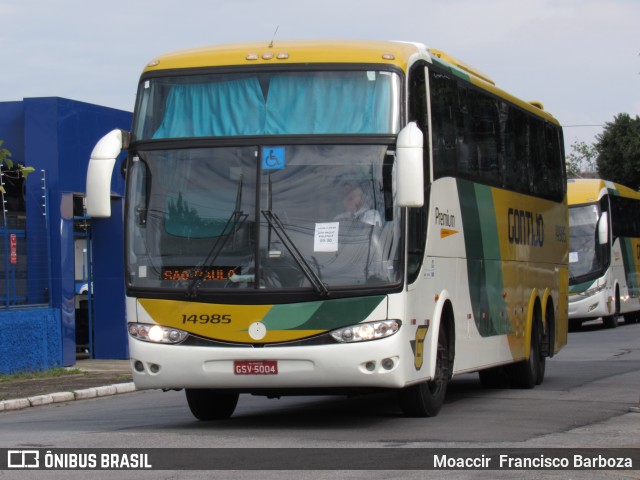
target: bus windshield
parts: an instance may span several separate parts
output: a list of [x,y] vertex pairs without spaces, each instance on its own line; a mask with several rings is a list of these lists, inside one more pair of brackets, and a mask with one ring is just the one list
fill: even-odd
[[135,151],[128,171],[129,197],[127,220],[127,279],[130,287],[184,292],[189,295],[233,289],[283,289],[314,290],[323,295],[333,288],[360,288],[398,283],[403,276],[400,258],[400,213],[394,202],[394,152],[384,145],[267,145]]
[[269,135],[328,134],[396,134],[399,129],[399,111],[400,79],[398,74],[388,71],[359,70],[355,71],[330,71],[223,73],[154,77],[145,79],[141,82],[138,98],[137,119],[133,134],[134,140],[148,140],[199,137],[225,137]]
[[601,273],[605,267],[601,248],[598,243],[598,236],[597,227],[600,216],[600,209],[598,204],[588,204],[569,208],[570,240],[570,249],[569,268],[572,280],[579,279]]

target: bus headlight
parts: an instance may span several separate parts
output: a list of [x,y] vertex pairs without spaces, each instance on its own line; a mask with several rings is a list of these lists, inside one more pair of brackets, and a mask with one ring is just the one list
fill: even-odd
[[331,332],[332,337],[337,341],[343,343],[348,343],[375,340],[391,336],[399,330],[401,323],[399,320],[383,320],[385,321],[368,322],[349,326],[338,329]]
[[587,290],[582,294],[586,297],[592,296],[600,292],[606,288],[606,284],[603,284]]
[[570,303],[580,301],[592,296],[600,292],[606,288],[606,284],[601,284],[582,292],[570,294],[568,299]]
[[189,333],[178,329],[155,325],[135,323],[128,323],[128,329],[129,335],[139,340],[153,343],[176,344],[180,343],[186,339]]
[[589,297],[594,295],[600,292],[606,288],[606,284],[602,284],[595,287],[589,289],[579,294],[580,295],[584,298],[585,297]]

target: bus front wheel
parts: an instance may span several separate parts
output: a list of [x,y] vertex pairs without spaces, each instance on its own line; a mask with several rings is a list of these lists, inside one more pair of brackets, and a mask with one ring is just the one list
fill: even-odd
[[449,374],[448,364],[449,362],[447,334],[443,324],[439,330],[436,360],[436,365],[435,378],[429,381],[406,387],[398,392],[398,398],[400,406],[404,414],[409,417],[433,417],[438,414],[444,402],[448,382]]
[[185,389],[188,406],[193,415],[198,419],[204,421],[227,419],[234,413],[239,398],[239,394],[206,389]]

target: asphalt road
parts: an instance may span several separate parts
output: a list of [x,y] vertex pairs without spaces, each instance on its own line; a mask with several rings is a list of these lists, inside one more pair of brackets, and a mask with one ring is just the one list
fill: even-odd
[[[613,447],[640,448],[640,413],[633,413],[640,401],[640,323],[607,330],[596,324],[586,324],[581,331],[570,333],[568,345],[553,359],[548,360],[545,382],[532,390],[482,390],[476,374],[463,375],[452,380],[444,407],[438,417],[426,419],[409,419],[402,416],[393,395],[380,395],[351,398],[337,397],[292,397],[272,400],[261,397],[242,396],[234,416],[227,421],[200,422],[192,417],[187,407],[183,392],[140,392],[33,408],[0,414],[0,448],[225,448],[300,448],[361,448],[363,453],[375,448],[498,448]],[[340,478],[605,478],[640,478],[640,471],[571,473],[554,471],[522,472],[415,472],[346,471],[338,456],[335,461]],[[237,472],[176,472],[137,472],[135,477],[128,472],[127,478],[238,478],[275,479],[336,478],[332,472],[297,471],[244,472],[240,464]],[[50,478],[69,478],[82,472],[44,472]],[[112,472],[91,472],[92,478],[115,478]],[[33,473],[20,478],[42,478]]]

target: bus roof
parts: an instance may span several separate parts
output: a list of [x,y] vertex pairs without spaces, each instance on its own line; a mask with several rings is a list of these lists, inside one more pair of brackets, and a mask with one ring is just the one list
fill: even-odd
[[606,193],[627,198],[631,198],[640,200],[640,193],[626,186],[605,180],[604,179],[568,179],[568,205],[575,205],[591,203],[599,200]]
[[226,66],[270,65],[328,63],[374,64],[394,66],[406,72],[416,58],[421,58],[449,70],[452,74],[517,105],[536,115],[558,124],[551,114],[545,111],[540,102],[527,102],[511,95],[496,87],[492,79],[479,70],[440,50],[428,49],[424,44],[408,42],[386,41],[326,40],[318,41],[277,41],[270,43],[243,43],[211,46],[164,54],[151,61],[144,69],[144,73],[165,70]]
[[393,65],[405,70],[412,55],[419,54],[427,55],[423,45],[401,42],[377,41],[348,41],[328,40],[326,41],[277,41],[270,45],[266,43],[245,43],[211,46],[166,54],[159,57],[150,63],[144,71],[150,71],[161,69],[188,68],[212,66],[221,66],[317,63],[361,63]]

